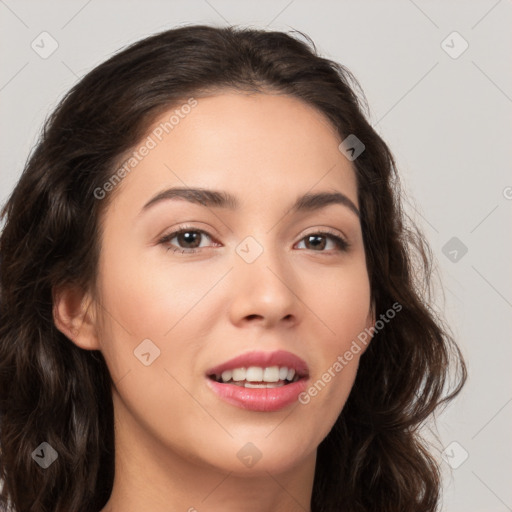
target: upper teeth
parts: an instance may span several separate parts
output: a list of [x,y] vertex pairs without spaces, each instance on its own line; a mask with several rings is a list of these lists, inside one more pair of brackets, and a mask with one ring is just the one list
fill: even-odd
[[247,368],[243,367],[230,370],[225,370],[220,376],[223,382],[227,382],[231,380],[237,382],[245,380],[251,382],[277,382],[281,380],[285,380],[292,381],[295,375],[295,370],[292,368],[275,366],[262,368],[262,367],[251,366]]

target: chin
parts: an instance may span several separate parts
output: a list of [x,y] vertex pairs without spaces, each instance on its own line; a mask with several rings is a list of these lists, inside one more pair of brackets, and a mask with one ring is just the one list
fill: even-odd
[[232,472],[243,477],[268,476],[268,473],[273,474],[284,473],[303,463],[306,459],[316,456],[317,444],[304,442],[304,437],[297,435],[295,442],[291,442],[290,436],[281,436],[276,433],[269,434],[268,429],[260,435],[242,436],[229,441],[229,447],[224,445],[216,445],[217,449],[214,453],[210,453],[209,463],[221,471]]

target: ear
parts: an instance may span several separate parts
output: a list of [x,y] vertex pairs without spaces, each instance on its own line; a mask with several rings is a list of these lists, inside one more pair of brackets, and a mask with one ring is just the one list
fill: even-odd
[[90,295],[78,286],[67,286],[54,290],[53,296],[53,319],[57,329],[61,332],[80,348],[87,350],[99,350],[99,340],[96,320],[97,316],[94,306],[95,302]]

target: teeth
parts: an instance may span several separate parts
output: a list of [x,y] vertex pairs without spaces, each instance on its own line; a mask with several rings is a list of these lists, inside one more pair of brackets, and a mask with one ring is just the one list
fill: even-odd
[[246,369],[244,368],[237,368],[232,370],[232,377],[234,381],[242,381],[246,379]]
[[247,388],[274,388],[281,387],[285,385],[284,382],[278,383],[268,383],[256,384],[248,382],[246,382],[242,385]]
[[221,377],[224,382],[231,380],[233,372],[230,370],[224,370],[226,371],[222,372]]
[[[245,379],[248,381],[258,382],[264,380],[263,377],[264,370],[262,368],[252,366],[254,367],[249,367],[246,371],[246,375]],[[266,368],[265,371],[266,373]]]
[[262,367],[251,366],[247,368],[243,367],[223,371],[221,375],[215,376],[218,381],[226,383],[230,382],[247,387],[279,387],[285,384],[285,381],[293,381],[296,374],[295,370],[291,368],[275,366],[262,368]]
[[264,369],[263,376],[262,380],[266,382],[278,382],[280,379],[280,370],[278,366],[274,366],[272,367],[268,367]]

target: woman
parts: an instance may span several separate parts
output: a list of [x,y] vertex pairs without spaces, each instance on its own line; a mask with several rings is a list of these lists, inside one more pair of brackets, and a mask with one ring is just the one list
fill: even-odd
[[[132,45],[93,70],[70,91],[49,119],[41,139],[3,211],[5,224],[0,241],[1,324],[0,329],[0,477],[5,481],[1,496],[16,512],[209,510],[292,511],[436,511],[441,496],[438,463],[417,431],[439,407],[459,393],[467,375],[460,351],[428,302],[431,257],[425,240],[401,210],[398,179],[391,151],[365,119],[355,80],[344,67],[318,56],[313,46],[281,32],[190,26],[163,32]],[[456,380],[448,390],[452,370]]]

